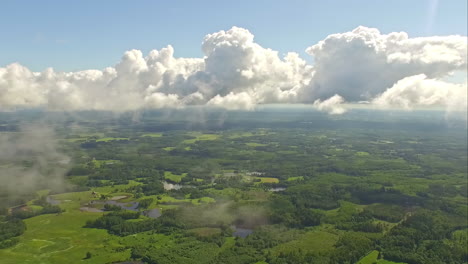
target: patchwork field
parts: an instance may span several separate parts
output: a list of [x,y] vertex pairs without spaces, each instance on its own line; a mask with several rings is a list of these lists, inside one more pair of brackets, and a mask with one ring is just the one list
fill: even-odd
[[[464,131],[444,131],[444,135],[427,131],[427,123],[415,123],[411,129],[400,128],[396,134],[382,118],[371,122],[351,120],[338,133],[336,120],[315,119],[302,122],[290,121],[290,115],[272,115],[270,121],[257,118],[253,123],[249,112],[246,123],[226,122],[224,127],[218,123],[212,127],[181,122],[168,123],[163,119],[142,113],[142,122],[130,123],[123,117],[118,121],[83,122],[79,129],[63,126],[58,131],[59,151],[72,160],[68,165],[62,157],[45,162],[24,150],[25,159],[18,162],[2,161],[1,168],[7,170],[21,165],[25,171],[42,168],[35,173],[63,174],[65,183],[60,188],[41,180],[36,183],[38,192],[14,201],[6,208],[1,208],[0,230],[0,263],[111,263],[125,261],[139,261],[162,264],[204,263],[249,264],[319,263],[402,264],[389,260],[401,260],[402,252],[408,255],[408,263],[424,264],[411,259],[436,259],[435,263],[465,264],[459,261],[466,252],[466,148]],[[3,203],[10,203],[11,199],[0,193]]]

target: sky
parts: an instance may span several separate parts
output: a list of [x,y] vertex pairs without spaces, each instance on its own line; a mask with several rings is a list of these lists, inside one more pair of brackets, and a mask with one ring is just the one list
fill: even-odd
[[226,110],[254,110],[261,104],[307,104],[329,114],[338,115],[348,112],[346,105],[361,104],[383,109],[393,108],[406,110],[434,108],[443,109],[448,113],[463,112],[466,120],[467,101],[467,0],[378,0],[316,1],[308,0],[268,1],[264,0],[218,1],[211,0],[197,1],[109,1],[49,1],[3,0],[0,11],[0,111],[27,108],[44,108],[55,111],[96,110],[121,111],[162,108],[182,108],[190,106],[216,107]]
[[175,48],[175,57],[203,57],[201,42],[206,34],[229,29],[233,26],[245,28],[255,35],[255,41],[264,47],[279,51],[280,56],[290,51],[296,52],[309,63],[314,59],[305,53],[305,49],[323,39],[330,34],[349,31],[360,25],[377,28],[383,33],[405,31],[411,37],[457,34],[467,36],[467,0],[391,0],[376,0],[324,1],[302,0],[275,1],[257,0],[223,1],[215,0],[193,1],[186,0],[166,1],[150,1],[146,0],[132,1],[112,0],[50,1],[3,0],[0,12],[0,23],[2,27],[0,35],[0,67],[14,62],[18,62],[34,71],[41,71],[48,67],[52,67],[57,71],[72,71],[88,69],[101,69],[116,64],[125,51],[137,48],[145,53],[151,50],[163,48],[169,44]]

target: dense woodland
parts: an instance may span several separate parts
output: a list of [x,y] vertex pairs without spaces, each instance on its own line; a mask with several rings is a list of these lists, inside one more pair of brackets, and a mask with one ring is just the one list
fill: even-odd
[[[73,159],[65,176],[70,184],[61,190],[50,190],[49,195],[58,198],[69,193],[80,196],[76,208],[63,203],[50,205],[43,194],[14,200],[3,197],[0,224],[0,248],[14,249],[29,227],[22,219],[34,220],[44,214],[59,218],[76,212],[80,206],[91,206],[88,201],[107,201],[118,195],[126,196],[126,202],[139,202],[136,210],[126,210],[120,206],[104,204],[100,213],[84,213],[91,216],[80,223],[81,232],[106,231],[110,239],[121,241],[111,250],[127,255],[123,260],[137,260],[146,263],[294,263],[400,263],[417,264],[468,263],[467,226],[467,129],[433,117],[433,113],[417,113],[408,120],[397,114],[389,117],[383,114],[360,111],[341,117],[330,118],[312,111],[263,111],[253,113],[233,112],[226,117],[225,113],[205,113],[203,122],[190,122],[195,117],[182,113],[147,112],[140,115],[137,121],[130,113],[111,118],[105,113],[81,113],[80,118],[72,116],[60,117],[63,126],[56,128],[61,148]],[[19,123],[42,113],[26,113],[21,118],[3,114],[1,128],[11,133],[19,129]],[[157,218],[146,217],[145,210],[157,208],[163,213]],[[236,236],[236,228],[252,230],[248,236]],[[84,261],[92,262],[97,253],[89,251]],[[376,251],[376,259],[370,262],[364,260]],[[22,210],[14,210],[10,206],[30,205]],[[44,122],[58,122],[55,116]],[[139,243],[128,241],[139,238]],[[171,189],[167,185],[181,187]]]

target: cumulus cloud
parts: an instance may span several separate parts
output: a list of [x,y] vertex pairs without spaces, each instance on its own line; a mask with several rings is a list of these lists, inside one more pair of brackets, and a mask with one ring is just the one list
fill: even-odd
[[41,107],[53,110],[103,110],[124,111],[145,108],[179,108],[191,105],[202,105],[232,109],[254,109],[257,104],[282,103],[314,103],[317,108],[333,113],[343,112],[342,101],[351,102],[367,101],[401,107],[410,108],[417,104],[439,104],[448,105],[448,101],[466,108],[466,104],[448,98],[454,94],[466,91],[466,86],[439,81],[456,70],[466,72],[467,62],[467,38],[462,36],[443,36],[419,38],[409,38],[405,32],[382,34],[376,29],[359,27],[349,32],[331,35],[306,50],[314,58],[314,65],[309,65],[293,51],[280,58],[277,51],[262,47],[254,41],[254,35],[246,29],[235,27],[206,35],[201,43],[205,58],[176,58],[172,46],[149,52],[146,56],[139,50],[128,50],[117,65],[100,70],[89,70],[74,72],[57,72],[49,68],[41,72],[34,72],[16,62],[0,69],[0,109]]
[[467,63],[467,37],[457,36],[410,38],[403,32],[394,32],[386,35],[381,33],[376,29],[359,27],[350,32],[330,35],[324,40],[310,47],[306,51],[314,57],[314,66],[315,74],[310,87],[303,90],[304,98],[309,99],[319,98],[324,99],[336,94],[343,96],[348,101],[355,101],[370,100],[400,80],[413,75],[424,74],[430,78],[441,78],[456,70],[466,71]]
[[326,100],[322,101],[319,99],[316,100],[313,105],[320,111],[328,112],[330,114],[342,114],[346,112],[347,111],[342,105],[344,102],[344,98],[336,94],[335,95]]
[[273,50],[264,48],[253,41],[254,37],[248,30],[240,28],[234,27],[228,31],[222,31],[212,34],[207,35],[204,40],[202,48],[206,56],[205,61],[205,69],[204,74],[208,76],[212,83],[213,88],[211,92],[221,96],[225,96],[231,93],[245,93],[249,95],[254,103],[270,103],[289,102],[293,101],[296,97],[298,90],[304,87],[309,83],[312,76],[312,67],[299,57],[297,53],[289,53],[282,59],[278,56],[278,52]]
[[243,92],[235,94],[231,92],[227,95],[223,97],[219,95],[217,95],[210,100],[207,104],[208,105],[225,108],[229,110],[235,110],[244,109],[251,110],[254,108],[255,104],[252,97],[247,93]]
[[428,79],[426,75],[422,74],[402,79],[392,86],[379,96],[373,100],[373,103],[377,105],[388,106],[395,106],[400,108],[409,109],[419,106],[445,106],[451,109],[459,108],[458,110],[466,109],[467,105],[467,95],[466,84],[457,84],[449,83],[435,79]]

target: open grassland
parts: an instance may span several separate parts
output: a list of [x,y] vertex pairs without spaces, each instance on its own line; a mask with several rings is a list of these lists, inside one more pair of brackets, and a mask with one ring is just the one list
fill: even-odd
[[260,143],[252,142],[248,142],[244,144],[250,147],[263,147],[268,145],[269,144]]
[[[115,250],[121,247],[118,242],[118,238],[110,235],[104,230],[83,228],[84,224],[89,220],[94,220],[103,214],[99,213],[91,213],[85,212],[74,211],[57,214],[42,215],[25,220],[27,227],[26,232],[20,237],[20,241],[16,246],[4,250],[0,250],[0,259],[2,264],[14,264],[21,263],[30,264],[42,263],[46,264],[63,263],[106,263],[125,260],[129,257],[130,252],[126,250],[121,251]],[[88,251],[92,254],[92,259],[84,259]]]
[[179,174],[181,175],[173,174],[172,172],[166,171],[164,173],[164,178],[167,180],[169,180],[176,183],[180,183],[182,179],[183,178],[187,176],[187,173]]
[[161,133],[148,133],[141,135],[141,137],[145,137],[158,138],[162,137],[164,135]]
[[234,133],[226,133],[226,138],[231,139],[236,139],[246,137],[251,137],[257,135],[252,132],[236,132]]
[[183,144],[193,144],[198,141],[215,140],[216,140],[221,136],[217,134],[206,134],[194,132],[192,133],[188,133],[188,135],[189,135],[196,138],[191,139],[187,139],[182,141]]
[[97,139],[96,142],[105,142],[116,141],[125,140],[129,140],[129,138],[117,137],[105,137],[103,138]]
[[361,259],[357,264],[373,264],[377,262],[378,254],[379,256],[379,251],[375,250],[374,250],[371,252],[366,256]]
[[365,205],[360,205],[345,201],[340,201],[340,207],[333,209],[325,211],[325,215],[327,222],[329,222],[333,223],[341,221],[348,218],[353,215],[357,213],[362,212],[365,207]]
[[170,151],[176,148],[174,147],[165,147],[162,149],[166,151]]
[[395,262],[382,259],[378,259],[379,251],[375,250],[374,250],[360,260],[355,264],[407,264],[405,263],[399,262]]
[[258,180],[259,178],[260,182],[261,183],[279,183],[279,179],[278,178],[268,177],[254,177],[254,179]]
[[310,231],[300,236],[299,238],[277,246],[272,249],[272,255],[286,254],[300,250],[304,252],[322,252],[332,250],[334,246],[338,239],[338,235],[327,232],[325,231],[316,230]]
[[73,142],[78,142],[85,141],[88,139],[86,138],[68,138],[66,139],[65,140],[65,141],[75,143]]
[[205,190],[205,191],[210,194],[220,198],[221,199],[234,199],[241,196],[243,192],[242,193],[239,189],[233,188],[225,188],[221,190],[220,190],[213,188],[209,188]]
[[297,176],[293,177],[290,177],[286,180],[289,181],[304,180],[304,177],[302,176]]

